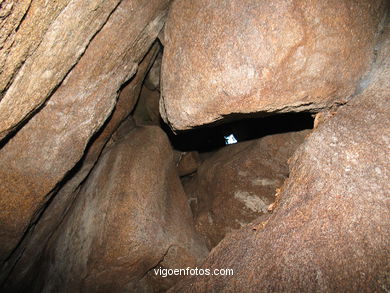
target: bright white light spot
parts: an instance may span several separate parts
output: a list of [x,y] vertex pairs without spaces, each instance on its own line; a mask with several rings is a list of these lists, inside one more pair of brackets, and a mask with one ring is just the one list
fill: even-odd
[[225,140],[225,144],[227,145],[234,144],[238,142],[234,136],[235,135],[231,134],[227,136],[224,136]]

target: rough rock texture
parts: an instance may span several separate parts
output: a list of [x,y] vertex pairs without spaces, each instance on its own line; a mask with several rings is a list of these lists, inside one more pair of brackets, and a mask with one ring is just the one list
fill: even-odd
[[160,77],[162,58],[162,53],[160,53],[157,57],[145,80],[145,86],[149,89],[153,91],[156,90],[160,90]]
[[281,186],[288,175],[288,169],[287,160],[302,142],[309,131],[303,131],[271,135],[255,140],[227,146],[218,151],[204,161],[191,181],[185,183],[186,192],[192,202],[192,207],[195,213],[197,229],[206,238],[210,248],[218,244],[226,234],[249,223],[262,214],[268,214],[268,208],[275,200],[275,190]]
[[374,79],[369,87],[316,129],[295,154],[292,160],[290,177],[283,188],[280,204],[263,229],[255,231],[250,227],[227,237],[213,251],[203,265],[209,268],[234,268],[234,276],[226,277],[193,277],[182,282],[170,292],[370,292],[388,292],[390,288],[390,171],[389,162],[390,140],[390,80],[390,29],[388,25],[385,41],[378,59],[378,66],[373,75]]
[[102,149],[106,145],[112,144],[134,128],[135,124],[131,117],[122,122],[125,117],[127,117],[132,110],[139,94],[142,83],[148,70],[160,47],[159,45],[154,45],[150,51],[140,64],[136,74],[132,79],[130,83],[123,88],[119,96],[118,101],[112,114],[109,119],[105,124],[84,154],[81,165],[73,177],[62,186],[60,190],[54,192],[48,197],[53,197],[50,205],[46,208],[38,221],[24,238],[16,251],[14,251],[11,257],[3,266],[0,272],[0,287],[0,291],[5,292],[27,292],[36,278],[34,271],[38,271],[39,260],[44,249],[42,243],[46,243],[52,234],[59,225],[71,204],[77,196],[79,191],[80,186],[93,167],[101,153]]
[[[163,131],[157,127],[143,127],[134,130],[105,151],[85,183],[67,216],[49,243],[46,258],[42,263],[44,270],[43,292],[124,292],[133,292],[146,286],[138,283],[148,271],[157,266],[172,268],[195,266],[207,255],[207,250],[203,242],[197,236],[193,227],[193,221],[189,206],[175,169],[172,152],[169,141]],[[159,278],[160,289],[167,289],[171,283],[165,284],[167,279]],[[39,286],[34,288],[40,292]]]
[[[112,13],[104,26],[89,44],[84,54],[46,104],[0,151],[0,211],[0,260],[5,259],[18,242],[31,221],[33,221],[49,197],[48,195],[75,165],[80,159],[89,140],[100,128],[113,111],[121,85],[136,73],[137,66],[151,46],[162,26],[169,1],[157,0],[145,2],[126,0],[120,3]],[[63,59],[58,54],[57,59]]]
[[197,170],[201,163],[201,159],[198,152],[196,151],[193,151],[189,152],[180,152],[180,153],[177,164],[177,169],[179,176],[183,176],[188,175],[193,173]]
[[[55,1],[45,1],[36,1],[28,0],[22,1],[6,0],[0,2],[0,26],[2,33],[0,37],[0,92],[2,97],[6,88],[11,83],[14,76],[26,60],[36,49],[42,40],[42,38],[52,23],[58,16],[61,12],[68,4],[71,0]],[[92,27],[92,30],[97,29]]]
[[361,78],[369,67],[372,58],[378,24],[382,17],[385,0],[361,0],[357,1],[341,0],[290,1],[278,0],[273,1],[193,0],[178,0],[173,3],[165,28],[165,45],[162,69],[162,95],[160,110],[165,121],[169,122],[174,129],[188,129],[198,125],[210,123],[232,113],[279,112],[314,110],[328,107],[333,104],[345,102],[347,97],[353,94]]
[[[87,155],[91,153],[99,154],[103,146],[119,126],[122,121],[132,113],[139,98],[142,87],[142,83],[146,74],[152,65],[158,53],[161,48],[159,44],[155,43],[139,65],[136,73],[131,80],[121,91],[113,112],[104,128],[100,129],[100,133],[88,151]],[[111,138],[114,142],[115,136]],[[120,135],[118,132],[116,135]]]
[[101,0],[62,0],[58,1],[32,0],[28,1],[6,1],[1,3],[1,8],[5,8],[6,16],[2,16],[1,28],[4,33],[0,39],[1,52],[0,57],[0,94],[0,141],[21,122],[33,114],[38,107],[42,105],[73,67],[84,53],[91,40],[107,21],[109,17],[120,1],[116,0],[105,1]]
[[145,85],[142,89],[139,99],[133,114],[135,120],[138,125],[160,125],[159,101],[160,97],[160,92],[156,90],[149,90]]

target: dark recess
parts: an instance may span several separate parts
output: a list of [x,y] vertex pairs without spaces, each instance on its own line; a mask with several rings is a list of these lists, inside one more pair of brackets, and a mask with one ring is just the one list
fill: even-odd
[[281,114],[270,116],[263,118],[248,118],[228,123],[210,127],[204,127],[181,132],[174,134],[168,125],[161,121],[161,126],[168,136],[174,148],[180,151],[190,151],[209,152],[225,146],[225,136],[233,133],[238,142],[260,138],[268,135],[296,131],[313,128],[313,118],[311,113],[291,113],[287,114]]

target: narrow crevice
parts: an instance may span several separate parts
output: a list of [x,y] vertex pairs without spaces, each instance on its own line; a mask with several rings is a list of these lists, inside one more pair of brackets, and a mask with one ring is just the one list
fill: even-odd
[[165,259],[169,252],[172,247],[176,246],[178,246],[174,244],[170,244],[167,248],[164,253],[159,260],[158,260],[156,264],[152,266],[149,270],[148,269],[140,279],[141,280],[153,270],[159,266],[161,266],[161,264]]
[[[3,262],[0,275],[0,289],[7,283],[7,280],[17,265],[19,260],[23,255],[26,246],[38,222],[44,215],[46,210],[53,201],[60,190],[80,171],[84,163],[88,151],[94,142],[104,130],[104,129],[111,119],[114,112],[114,109],[102,126],[90,139],[85,148],[84,153],[80,160],[76,163],[74,167],[70,169],[51,191],[45,196],[46,201],[42,206],[39,211],[36,212],[27,228],[18,243]],[[97,163],[104,149],[103,145],[97,158],[87,174],[74,189],[73,193],[80,188],[87,179],[94,167]],[[76,195],[67,206],[66,204],[66,209],[60,220],[54,229],[52,229],[52,234],[56,231],[57,227],[61,224],[67,213],[77,197]],[[11,267],[7,268],[8,264],[13,257],[16,257],[16,260],[12,261]],[[110,140],[108,138],[105,144]],[[50,239],[51,235],[47,238]]]
[[32,5],[33,0],[32,2],[31,0],[27,8],[20,21],[19,22],[18,26],[15,29],[15,33],[17,33],[18,32],[20,28],[27,16],[29,12]]
[[[29,52],[31,50],[28,50],[28,51],[24,59],[24,60],[21,61],[19,65],[17,65],[2,92],[0,96],[0,102],[14,81],[20,70],[31,56],[37,51],[42,42],[44,38],[45,37],[42,37],[38,43],[36,44],[34,49]],[[32,5],[32,1],[31,1],[27,10],[20,21],[16,29],[15,30],[15,34],[17,33],[25,19]],[[42,35],[43,36],[47,33],[51,26],[59,16],[66,8],[68,6],[65,6],[57,15],[52,21],[49,25],[46,30]]]
[[[0,102],[8,89],[12,83],[19,70],[22,66],[26,60],[29,56],[30,55],[28,55],[14,71],[3,90],[1,91],[0,96]],[[13,33],[16,34],[20,28],[20,27],[24,21],[32,5],[32,0],[30,0],[30,2],[26,10],[20,20],[18,25],[15,29],[15,30],[9,32],[9,34],[5,37],[4,42],[4,43],[8,40],[9,36],[13,34]],[[14,42],[14,40],[13,40],[10,46],[10,48],[13,46]],[[0,3],[0,8],[1,10],[2,6]],[[0,70],[3,71],[3,70],[4,69]]]

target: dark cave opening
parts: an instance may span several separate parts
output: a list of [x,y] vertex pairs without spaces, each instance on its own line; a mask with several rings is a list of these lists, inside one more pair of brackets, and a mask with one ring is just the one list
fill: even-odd
[[208,126],[180,132],[176,134],[172,131],[168,125],[161,120],[161,126],[168,136],[174,149],[184,152],[197,151],[201,153],[214,151],[226,145],[228,136],[232,135],[234,141],[241,142],[256,139],[269,135],[309,129],[313,129],[313,116],[311,113],[304,112],[300,113],[295,113],[281,114],[258,118],[247,118],[213,126]]

